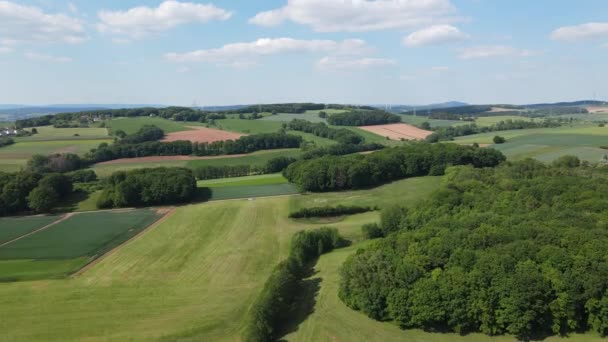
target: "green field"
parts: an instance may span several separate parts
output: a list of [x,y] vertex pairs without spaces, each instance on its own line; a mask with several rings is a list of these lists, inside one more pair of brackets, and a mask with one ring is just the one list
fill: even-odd
[[251,176],[228,178],[217,179],[203,180],[197,182],[198,187],[215,187],[238,186],[263,185],[276,184],[284,184],[289,182],[279,173],[274,174],[258,175]]
[[577,155],[580,159],[592,162],[597,162],[605,155],[607,151],[599,147],[608,145],[608,128],[586,125],[576,125],[554,128],[516,130],[486,133],[456,138],[456,143],[471,144],[475,142],[482,144],[492,144],[492,138],[497,135],[504,136],[508,141],[504,144],[491,146],[501,151],[509,158],[515,160],[527,158],[534,158],[544,162],[549,162],[564,155]]
[[276,121],[266,121],[261,119],[255,120],[227,119],[220,120],[216,120],[214,128],[222,129],[222,130],[249,134],[270,133],[274,133],[278,131],[282,126],[282,122]]
[[[28,280],[43,277],[54,278],[64,276],[80,268],[95,258],[101,255],[135,235],[160,217],[154,210],[138,210],[111,212],[99,212],[76,214],[45,229],[0,247],[0,280]],[[34,221],[27,224],[40,226],[39,217],[23,219]],[[27,225],[21,222],[22,227]]]
[[272,121],[285,122],[289,122],[295,119],[299,119],[317,123],[320,122],[327,122],[326,119],[320,118],[318,115],[318,111],[307,111],[306,113],[298,114],[280,113],[276,115],[267,116],[260,120],[265,121]]
[[38,133],[28,137],[24,137],[16,138],[16,142],[35,141],[64,140],[80,140],[109,139],[107,128],[55,128],[52,126],[42,126],[36,128]]
[[94,165],[92,169],[96,172],[99,177],[107,177],[116,171],[122,170],[126,171],[141,168],[166,167],[181,167],[194,168],[208,166],[226,166],[249,165],[263,166],[271,159],[282,156],[293,157],[299,156],[302,152],[298,149],[281,149],[277,150],[270,150],[258,151],[244,156],[234,157],[227,156],[218,158],[197,160],[183,161],[141,162],[114,164]]
[[526,117],[521,116],[509,115],[503,116],[495,116],[483,117],[479,117],[475,119],[475,123],[479,126],[491,126],[496,124],[502,121],[512,120],[513,121],[536,121],[541,122],[545,119],[534,119]]
[[0,218],[0,244],[7,242],[34,231],[54,222],[59,219],[59,216],[34,216],[32,217],[14,217]]
[[181,131],[190,130],[187,126],[200,125],[200,123],[183,123],[156,117],[136,117],[132,118],[117,118],[110,120],[106,120],[105,122],[110,132],[114,132],[118,130],[121,130],[128,134],[136,133],[139,129],[145,125],[153,125],[162,129],[165,133],[169,133]]
[[445,127],[450,126],[461,125],[466,124],[466,122],[455,120],[441,120],[431,119],[426,116],[422,116],[418,115],[416,116],[408,114],[401,114],[402,120],[405,123],[418,126],[424,122],[428,122],[432,127]]

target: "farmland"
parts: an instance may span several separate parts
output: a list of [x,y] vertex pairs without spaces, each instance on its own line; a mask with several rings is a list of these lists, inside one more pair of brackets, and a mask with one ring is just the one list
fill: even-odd
[[156,117],[137,117],[133,118],[117,118],[105,121],[107,127],[111,133],[121,130],[128,134],[132,134],[138,131],[143,125],[153,125],[162,129],[165,133],[169,133],[189,130],[188,125],[192,125],[192,123],[182,123]]
[[[70,341],[75,340],[119,340],[182,339],[227,341],[238,340],[243,327],[246,311],[274,265],[286,255],[289,239],[296,230],[319,227],[315,225],[298,223],[287,218],[290,198],[279,197],[266,199],[213,202],[182,207],[160,224],[109,255],[80,276],[60,281],[41,281],[0,284],[0,313],[3,317],[0,326],[5,337],[14,341],[37,339]],[[376,213],[352,216],[334,225],[350,238],[357,238],[360,225],[377,219]],[[413,185],[400,188],[423,196],[430,187],[423,191]],[[373,200],[381,194],[370,193],[367,198]]]
[[424,130],[408,124],[398,123],[400,124],[379,125],[371,126],[364,126],[359,129],[376,134],[380,136],[384,136],[393,140],[422,140],[432,133],[431,131]]
[[204,142],[210,143],[218,141],[233,140],[237,140],[243,135],[241,134],[208,128],[202,127],[187,127],[191,129],[190,130],[175,132],[166,134],[166,135],[162,141],[169,142],[174,141],[185,140],[193,142],[206,143]]
[[0,245],[48,225],[59,219],[59,216],[35,216],[33,217],[24,217],[4,218],[0,218]]
[[198,181],[198,187],[204,187],[210,189],[210,200],[220,200],[261,197],[296,194],[298,193],[297,188],[291,184],[280,174],[271,174],[267,175],[261,175],[210,180]]
[[155,210],[132,210],[113,212],[97,212],[77,214],[69,214],[60,219],[56,217],[48,217],[44,219],[37,217],[17,219],[3,219],[3,223],[7,223],[7,229],[15,230],[10,234],[2,233],[3,238],[12,240],[0,247],[0,279],[23,280],[60,277],[75,271],[94,259],[135,235],[160,217]]
[[487,133],[456,138],[456,142],[469,144],[476,142],[482,144],[492,144],[492,138],[497,135],[505,137],[508,142],[493,147],[501,151],[511,159],[516,160],[527,158],[535,158],[541,161],[549,162],[563,155],[575,155],[584,160],[591,162],[598,162],[607,152],[599,147],[605,145],[608,138],[608,128],[588,125],[576,125],[563,127],[546,129],[529,129]]

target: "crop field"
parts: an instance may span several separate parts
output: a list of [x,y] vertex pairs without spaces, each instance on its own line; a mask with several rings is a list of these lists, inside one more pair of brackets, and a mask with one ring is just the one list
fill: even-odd
[[403,139],[408,140],[422,140],[433,133],[432,131],[424,130],[408,124],[400,123],[395,124],[367,126],[358,127],[362,130],[376,134],[380,136],[383,136],[392,140],[399,140]]
[[542,122],[544,119],[535,119],[522,116],[508,115],[502,116],[477,117],[474,123],[480,126],[491,126],[498,123],[502,121],[510,120],[515,121],[535,121]]
[[58,220],[60,216],[35,216],[31,217],[14,217],[0,218],[0,244],[2,244],[12,240],[36,230],[44,227]]
[[[21,238],[0,246],[0,280],[27,280],[47,277],[52,278],[61,277],[75,271],[94,259],[122,243],[135,235],[158,219],[161,215],[153,210],[144,209],[138,210],[107,212],[97,212],[77,214],[69,214],[46,228],[29,235],[23,233]],[[41,228],[42,223],[38,217],[22,219],[29,222],[20,222],[20,227],[34,227]]]
[[236,140],[243,136],[242,134],[214,129],[203,127],[199,127],[193,126],[191,127],[187,127],[191,130],[168,133],[162,141],[169,142],[183,140],[194,142],[205,143],[205,142],[209,143],[219,141],[232,140]]
[[121,130],[128,134],[132,134],[136,132],[145,125],[153,125],[162,129],[165,133],[169,133],[190,130],[188,126],[193,124],[191,123],[183,123],[156,117],[135,117],[133,118],[117,118],[110,120],[106,120],[105,122],[110,132],[114,132],[118,130]]
[[215,120],[215,127],[223,130],[248,134],[271,133],[277,132],[282,126],[282,123],[278,121],[266,121],[261,119],[255,120],[227,119],[220,120]]
[[28,137],[24,137],[16,138],[16,142],[35,141],[64,140],[79,140],[110,139],[108,135],[108,130],[105,128],[55,128],[52,126],[42,126],[36,128],[38,133]]
[[579,126],[552,128],[517,130],[487,133],[457,138],[455,142],[469,144],[476,142],[482,144],[492,144],[492,138],[497,135],[507,138],[507,143],[491,146],[501,151],[511,159],[516,160],[527,158],[534,158],[544,162],[549,162],[564,155],[575,155],[584,160],[591,162],[597,162],[608,152],[599,147],[606,145],[608,140],[608,128],[585,125]]

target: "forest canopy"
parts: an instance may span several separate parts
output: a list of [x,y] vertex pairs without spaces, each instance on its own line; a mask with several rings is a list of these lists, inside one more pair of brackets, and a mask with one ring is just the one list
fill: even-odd
[[428,199],[413,208],[398,210],[383,216],[382,226],[396,225],[396,231],[349,258],[343,266],[340,297],[347,305],[377,320],[393,320],[403,328],[419,328],[432,331],[481,332],[489,335],[512,334],[524,340],[555,334],[565,335],[572,332],[591,330],[608,336],[608,260],[605,255],[608,242],[608,224],[605,217],[608,206],[608,176],[595,169],[547,166],[532,159],[492,169],[475,169],[466,165],[447,169],[444,186]]

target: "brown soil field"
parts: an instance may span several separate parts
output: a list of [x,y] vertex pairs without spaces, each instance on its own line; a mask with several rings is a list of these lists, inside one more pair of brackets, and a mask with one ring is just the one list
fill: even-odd
[[247,154],[234,154],[232,155],[208,156],[195,157],[197,156],[153,156],[147,157],[125,158],[119,159],[98,163],[95,165],[106,165],[119,164],[156,162],[171,161],[181,161],[204,160],[215,159],[236,158],[240,157],[247,156]]
[[362,126],[358,128],[385,137],[387,137],[392,140],[399,140],[403,139],[408,140],[422,140],[433,133],[432,131],[423,130],[411,125],[406,124],[402,123],[396,124],[381,125],[367,126]]
[[608,113],[608,107],[594,106],[588,106],[590,107],[586,107],[586,108],[588,112],[593,114],[598,113]]
[[230,140],[235,140],[244,135],[242,134],[214,129],[203,127],[188,127],[193,129],[192,130],[170,133],[166,135],[162,141],[167,142],[177,141],[182,140],[187,140],[193,142],[200,142],[198,143],[206,142],[210,143],[212,142]]

